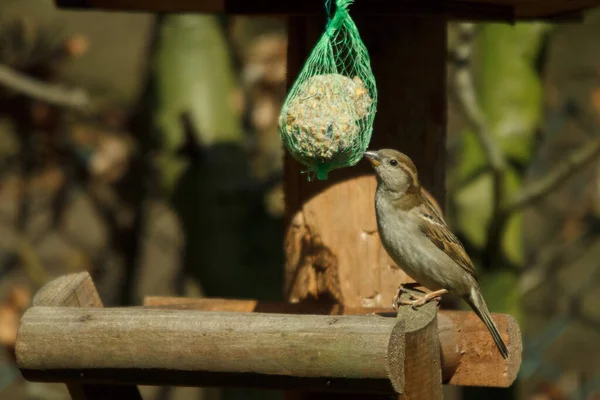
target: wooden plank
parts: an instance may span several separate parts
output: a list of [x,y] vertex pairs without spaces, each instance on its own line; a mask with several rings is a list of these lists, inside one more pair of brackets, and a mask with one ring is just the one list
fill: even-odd
[[516,320],[508,314],[492,314],[501,335],[508,347],[510,354],[508,359],[504,360],[498,351],[489,333],[475,313],[454,311],[444,313],[452,322],[452,326],[460,333],[457,337],[461,355],[460,362],[455,372],[447,383],[460,386],[470,386],[469,382],[484,382],[484,384],[474,386],[503,387],[510,387],[516,379],[522,360],[522,342],[520,330]]
[[[600,5],[599,0],[433,0],[426,1],[414,0],[357,0],[352,7],[353,14],[388,16],[438,16],[442,15],[455,19],[471,20],[506,21],[539,19],[565,20],[581,19],[581,11]],[[307,0],[294,2],[270,0],[101,0],[55,0],[57,7],[80,9],[97,9],[121,11],[170,12],[222,13],[246,15],[324,15],[324,0]]]
[[[117,11],[176,12],[222,13],[242,15],[279,15],[294,16],[325,15],[324,0],[308,0],[296,2],[267,0],[167,0],[54,0],[57,7],[73,9],[99,9]],[[357,0],[352,7],[353,14],[377,15],[382,16],[396,15],[400,16],[415,15],[420,16],[451,15],[470,20],[478,20],[490,18],[509,21],[515,17],[513,7],[504,5],[470,3],[463,1],[431,0],[426,2],[415,0],[373,0],[369,1]]]
[[479,3],[493,3],[502,6],[514,7],[515,11],[515,17],[519,19],[559,18],[571,14],[587,10],[600,5],[600,0],[475,0]]
[[[358,392],[393,393],[390,378],[398,390],[403,389],[404,321],[378,316],[338,316],[219,312],[138,308],[103,308],[32,307],[22,317],[16,353],[18,365],[26,379],[37,381],[61,381],[75,379],[85,382],[185,385],[214,385],[237,386],[246,384],[267,388],[303,389],[306,383],[327,391],[348,389]],[[218,374],[222,374],[240,380],[229,382]],[[390,368],[390,363],[401,367]]]
[[[411,307],[401,307],[398,311],[397,318],[405,322],[405,348],[407,352],[404,358],[404,366],[405,382],[403,394],[399,399],[418,399],[439,400],[443,399],[442,382],[442,369],[440,355],[440,347],[436,314],[437,302],[430,302],[416,310]],[[407,289],[400,299],[410,300],[410,294],[423,295],[423,293],[412,289]]]
[[[438,329],[440,337],[443,381],[448,384],[466,386],[510,387],[515,380],[521,364],[522,340],[518,324],[512,316],[505,314],[491,314],[510,350],[510,357],[505,361],[497,351],[486,327],[473,312],[440,310],[438,314]],[[364,307],[353,308],[338,304],[304,303],[297,304],[246,300],[207,298],[164,297],[146,297],[143,304],[148,307],[225,312],[251,312],[297,314],[361,315],[376,314],[390,316],[396,315],[392,309],[383,307],[378,308]]]
[[[62,276],[51,281],[41,288],[34,297],[32,303],[33,307],[91,307],[102,308],[103,304],[92,280],[88,272],[79,273]],[[73,400],[100,400],[108,398],[119,400],[142,400],[141,394],[136,386],[118,386],[76,383],[72,382],[66,385]],[[17,335],[17,345],[16,352],[20,352],[19,345],[20,335],[18,330]],[[74,356],[80,353],[73,352]]]
[[[461,340],[462,333],[453,320],[447,313],[438,312],[437,319],[439,340],[440,342],[440,354],[442,374],[442,381],[446,384],[455,378],[456,373],[464,352],[461,352]],[[472,386],[474,380],[470,380]],[[519,366],[516,367],[518,372]],[[478,386],[486,386],[484,385],[475,385]],[[516,371],[514,375],[516,376]],[[512,384],[512,382],[507,385]]]

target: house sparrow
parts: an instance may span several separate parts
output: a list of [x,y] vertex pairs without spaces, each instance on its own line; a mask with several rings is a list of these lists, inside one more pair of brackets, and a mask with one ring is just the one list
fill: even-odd
[[412,295],[412,301],[400,300],[403,289],[401,285],[393,303],[395,310],[401,304],[411,305],[416,308],[446,293],[451,293],[461,297],[465,300],[484,323],[490,332],[503,358],[508,358],[508,350],[489,312],[481,292],[473,264],[462,245],[446,224],[441,214],[423,193],[418,179],[416,167],[409,157],[402,153],[391,149],[383,149],[378,151],[368,151],[363,154],[374,167],[377,178],[377,187],[375,201],[377,225],[383,246],[392,259],[413,279],[433,292],[418,298]]

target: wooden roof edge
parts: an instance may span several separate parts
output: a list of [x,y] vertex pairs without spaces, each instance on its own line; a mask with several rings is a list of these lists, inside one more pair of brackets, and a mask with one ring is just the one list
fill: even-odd
[[[584,11],[600,5],[600,0],[582,0],[571,2],[544,2],[519,4],[519,0],[430,0],[426,1],[406,0],[371,0],[370,2],[358,0],[352,7],[352,14],[396,16],[446,16],[452,20],[502,22],[531,21],[536,20],[554,22],[579,22],[583,20]],[[293,2],[269,0],[67,0],[54,0],[57,7],[67,9],[91,9],[113,11],[164,13],[178,13],[187,12],[246,15],[300,16],[313,15],[325,15],[323,0],[305,0],[301,2]]]

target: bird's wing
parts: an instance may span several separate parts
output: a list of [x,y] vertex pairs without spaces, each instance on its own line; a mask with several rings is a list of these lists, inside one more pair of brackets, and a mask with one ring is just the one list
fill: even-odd
[[450,230],[445,223],[443,218],[426,197],[423,204],[417,208],[417,213],[421,219],[420,224],[420,228],[425,237],[429,239],[432,243],[446,254],[476,280],[478,280],[473,264],[466,252],[462,244],[454,234]]

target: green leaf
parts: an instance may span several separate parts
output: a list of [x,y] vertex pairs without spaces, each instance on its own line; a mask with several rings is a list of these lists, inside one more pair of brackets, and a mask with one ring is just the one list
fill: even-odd
[[476,78],[478,89],[478,95],[482,109],[487,118],[492,133],[506,154],[525,161],[529,159],[534,132],[542,117],[542,84],[536,70],[536,63],[545,34],[552,26],[545,23],[522,23],[514,26],[503,24],[485,24],[479,39],[481,68],[479,68]]
[[239,142],[242,138],[241,121],[236,117],[231,101],[235,80],[227,45],[216,17],[203,15],[173,15],[165,18],[161,30],[155,62],[155,69],[157,78],[158,112],[156,117],[158,125],[164,129],[168,145],[181,144],[182,134],[180,123],[180,115],[184,112],[189,112],[201,144],[212,144],[216,142]]
[[155,85],[155,102],[154,123],[159,133],[161,144],[161,153],[157,160],[162,177],[164,186],[170,190],[186,167],[188,163],[176,155],[177,150],[185,144],[185,134],[181,117],[184,112],[189,116],[196,142],[204,147],[220,143],[240,143],[243,139],[242,122],[236,114],[231,100],[235,87],[235,76],[232,66],[227,44],[217,18],[213,16],[191,15],[169,15],[162,19],[151,71]]

